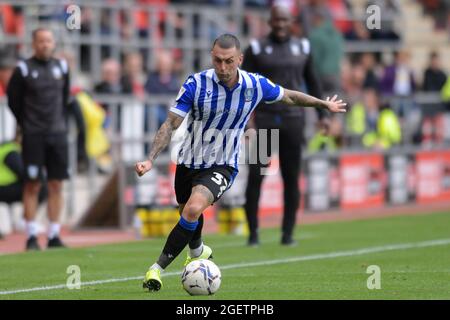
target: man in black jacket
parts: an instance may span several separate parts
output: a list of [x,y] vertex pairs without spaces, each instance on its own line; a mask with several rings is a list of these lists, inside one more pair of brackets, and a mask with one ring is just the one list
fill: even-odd
[[50,222],[48,238],[48,247],[60,247],[64,246],[59,237],[60,229],[59,218],[63,202],[62,196],[63,180],[68,178],[68,157],[67,124],[69,89],[69,71],[66,61],[53,58],[55,43],[54,36],[51,30],[44,28],[38,28],[32,33],[34,54],[31,58],[19,62],[10,81],[7,91],[9,105],[23,131],[23,138],[22,147],[26,181],[23,194],[24,212],[27,228],[28,239],[26,246],[27,250],[38,250],[37,229],[35,218],[38,202],[38,195],[41,188],[40,178],[45,174],[48,181],[48,215]]
[[424,73],[424,77],[423,88],[424,91],[433,92],[439,92],[445,84],[447,77],[441,66],[439,54],[434,51],[430,53],[430,59],[429,64]]
[[[259,73],[286,88],[295,90],[306,89],[310,95],[321,98],[322,90],[313,68],[310,44],[306,38],[299,39],[291,36],[292,17],[287,7],[281,6],[275,6],[271,8],[270,22],[271,31],[268,36],[260,40],[253,40],[245,53],[242,68],[250,72]],[[266,141],[270,142],[271,130],[279,130],[279,155],[281,172],[284,184],[284,210],[281,245],[294,245],[293,233],[300,196],[298,184],[298,176],[300,171],[301,149],[303,138],[304,113],[303,108],[291,108],[279,103],[267,104],[263,103],[256,109],[254,122],[256,129],[267,129],[268,137]],[[258,164],[250,164],[246,196],[245,208],[250,231],[248,242],[250,246],[259,245],[257,211],[261,185],[264,177],[261,173],[263,166],[258,158]],[[322,122],[322,128],[326,128],[328,124],[323,109],[318,115]],[[259,146],[259,133],[256,140]],[[270,144],[267,151],[271,151]]]

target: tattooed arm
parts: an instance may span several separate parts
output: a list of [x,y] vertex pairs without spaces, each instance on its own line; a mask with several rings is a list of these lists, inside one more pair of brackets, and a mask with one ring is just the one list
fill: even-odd
[[140,162],[136,163],[135,167],[136,173],[140,176],[151,170],[154,161],[162,150],[166,148],[170,142],[172,134],[181,124],[184,118],[172,112],[169,112],[168,117],[164,123],[160,127],[153,142],[151,150],[147,160]]
[[322,100],[306,94],[296,91],[284,89],[284,93],[283,97],[281,101],[289,105],[301,106],[310,107],[317,107],[326,109],[332,112],[346,112],[345,108],[346,104],[341,100],[337,100],[337,94],[331,99],[327,98],[327,100]]

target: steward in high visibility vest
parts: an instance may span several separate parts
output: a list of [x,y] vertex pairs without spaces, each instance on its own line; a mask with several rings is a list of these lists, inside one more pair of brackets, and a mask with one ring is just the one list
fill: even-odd
[[308,152],[313,153],[318,152],[324,150],[326,150],[330,152],[333,152],[337,150],[337,144],[334,138],[334,137],[327,135],[322,134],[321,132],[317,132],[310,140],[308,144]]
[[444,102],[450,102],[450,75],[447,79],[447,80],[441,90],[441,97]]
[[342,146],[342,122],[336,117],[331,117],[329,124],[329,130],[328,134],[324,134],[320,127],[316,128],[316,132],[313,137],[309,140],[308,147],[308,152],[313,153],[321,151],[327,151],[333,153]]
[[16,202],[20,202],[22,197],[23,179],[23,164],[20,152],[22,151],[19,143],[16,139],[16,141],[7,142],[0,145],[0,202],[2,202],[10,204]]
[[368,148],[377,147],[384,149],[388,149],[394,145],[400,143],[402,138],[400,122],[396,114],[391,109],[386,106],[379,108],[378,98],[374,90],[367,90],[364,94],[364,103],[359,102],[352,106],[347,118],[347,129],[350,134],[356,136],[361,137],[361,141],[362,145]]
[[15,142],[8,142],[0,145],[0,187],[8,186],[15,183],[19,182],[20,178],[20,173],[16,168],[18,167],[14,162],[16,156],[20,157],[20,145]]
[[[22,198],[25,176],[25,171],[22,158],[21,137],[20,129],[16,133],[16,137],[14,141],[7,142],[0,145],[0,202],[9,204],[22,202]],[[45,183],[43,183],[43,187],[42,187],[38,197],[39,204],[40,203],[47,198],[47,187]],[[41,182],[46,182],[43,179]]]

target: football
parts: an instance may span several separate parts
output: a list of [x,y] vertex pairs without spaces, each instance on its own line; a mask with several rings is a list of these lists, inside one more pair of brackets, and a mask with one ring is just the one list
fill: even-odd
[[221,282],[221,274],[220,270],[216,264],[210,260],[201,259],[193,261],[186,266],[183,271],[181,278],[182,284],[184,289],[191,295],[211,295],[217,292],[220,286]]

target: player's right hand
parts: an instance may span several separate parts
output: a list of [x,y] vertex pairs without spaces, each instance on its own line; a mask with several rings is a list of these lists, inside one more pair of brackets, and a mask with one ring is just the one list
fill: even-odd
[[135,168],[136,173],[140,176],[142,176],[147,172],[151,170],[152,166],[152,161],[148,160],[144,161],[136,163]]

